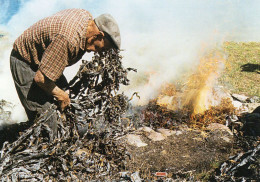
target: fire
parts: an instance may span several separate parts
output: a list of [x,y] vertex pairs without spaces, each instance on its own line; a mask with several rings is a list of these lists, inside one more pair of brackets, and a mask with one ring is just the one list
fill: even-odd
[[223,88],[217,87],[217,80],[220,75],[220,72],[224,64],[224,55],[219,51],[216,50],[204,55],[200,58],[198,66],[194,67],[193,73],[174,83],[169,83],[162,82],[156,99],[151,100],[144,111],[142,112],[144,121],[155,127],[163,127],[171,129],[175,127],[177,122],[185,122],[190,126],[196,128],[205,129],[210,123],[218,123],[225,124],[227,115],[231,115],[236,114],[236,110],[231,101],[229,96]]
[[183,76],[182,79],[177,81],[173,78],[170,80],[174,80],[174,84],[172,82],[167,82],[160,78],[157,72],[152,72],[150,73],[145,86],[147,96],[152,92],[156,92],[154,97],[150,98],[146,108],[142,112],[143,121],[148,123],[154,127],[174,128],[178,122],[186,122],[189,126],[202,129],[205,129],[209,124],[214,122],[224,124],[226,121],[226,116],[235,114],[236,111],[229,96],[223,88],[217,87],[217,80],[220,75],[220,72],[224,64],[224,55],[219,51],[215,50],[200,57],[199,62],[190,75]]
[[[194,115],[205,112],[210,106],[214,105],[213,88],[219,75],[219,71],[224,60],[222,54],[219,52],[215,51],[203,56],[200,60],[200,62],[195,71],[192,75],[188,77],[187,81],[182,88],[178,91],[174,84],[166,84],[162,89],[157,99],[157,104],[165,107],[168,109],[175,110],[187,108]],[[221,98],[219,98],[220,103]]]
[[222,98],[219,105],[215,106],[211,106],[202,114],[197,114],[192,116],[189,121],[188,124],[194,127],[199,128],[203,128],[211,123],[216,123],[225,124],[227,115],[231,115],[236,114],[236,110],[232,103],[232,101],[228,98]]
[[219,71],[221,63],[222,63],[223,59],[219,54],[212,54],[214,53],[207,55],[200,59],[200,64],[199,64],[195,73],[189,77],[185,94],[185,95],[189,97],[184,98],[183,106],[187,105],[192,107],[192,113],[195,114],[202,113],[212,105],[212,100],[213,86],[214,86],[219,75]]

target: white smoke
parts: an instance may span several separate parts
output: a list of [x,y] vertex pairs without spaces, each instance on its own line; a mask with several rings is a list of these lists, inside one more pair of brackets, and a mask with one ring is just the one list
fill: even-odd
[[[19,103],[17,95],[10,75],[9,66],[9,56],[13,41],[27,28],[35,22],[58,11],[68,8],[82,8],[91,12],[94,17],[104,13],[111,13],[117,21],[120,27],[122,38],[122,53],[124,57],[123,62],[126,67],[133,67],[138,69],[138,74],[130,74],[132,86],[123,90],[130,96],[134,91],[138,91],[144,102],[155,96],[157,91],[164,82],[175,80],[191,68],[198,63],[198,53],[201,48],[201,43],[207,43],[207,46],[216,46],[227,40],[242,41],[260,41],[260,35],[259,33],[260,27],[259,17],[260,13],[260,1],[254,0],[249,1],[235,0],[220,1],[216,0],[207,1],[203,0],[127,0],[122,1],[114,0],[104,0],[100,1],[90,0],[28,0],[26,1],[21,1],[21,6],[18,12],[12,16],[9,22],[0,26],[0,30],[7,32],[6,40],[0,39],[1,46],[0,61],[1,68],[0,69],[1,98],[17,103]],[[79,67],[75,66],[69,69],[66,69],[65,74],[68,78],[72,78]],[[151,77],[150,82],[148,82],[147,74]],[[1,10],[1,14],[7,12]],[[90,55],[84,58],[90,59]]]

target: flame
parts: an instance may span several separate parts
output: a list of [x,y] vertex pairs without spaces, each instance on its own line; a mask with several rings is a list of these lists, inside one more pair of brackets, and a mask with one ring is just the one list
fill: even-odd
[[197,114],[202,113],[209,108],[212,104],[212,98],[213,88],[216,82],[219,75],[219,72],[220,66],[224,59],[223,58],[219,52],[214,52],[205,56],[200,59],[200,62],[195,73],[189,77],[186,87],[185,94],[188,97],[182,98],[184,99],[183,104],[183,106],[190,106],[193,114]]
[[151,100],[148,107],[143,113],[144,120],[155,126],[170,128],[174,128],[177,121],[186,121],[189,126],[196,128],[204,129],[211,123],[219,123],[224,124],[226,121],[226,116],[235,114],[236,112],[235,108],[232,104],[232,102],[229,97],[222,88],[218,87],[214,88],[217,84],[217,79],[220,75],[220,72],[223,67],[225,60],[223,54],[219,51],[213,51],[201,57],[199,63],[195,68],[191,75],[187,75],[187,78],[185,82],[180,81],[174,84],[172,83],[163,83],[156,99]]
[[213,105],[213,88],[219,75],[219,71],[224,60],[221,51],[215,51],[205,55],[201,58],[198,66],[195,71],[192,75],[188,77],[187,81],[184,85],[181,92],[177,90],[174,84],[166,84],[162,89],[157,99],[157,104],[165,107],[168,109],[174,110],[179,109],[188,108],[193,115],[197,114],[202,113],[208,109],[209,107]]
[[211,123],[216,123],[225,124],[226,120],[226,116],[229,115],[237,114],[236,111],[235,107],[234,107],[230,98],[222,98],[218,106],[211,106],[202,114],[193,115],[188,122],[188,123],[190,126],[203,129]]

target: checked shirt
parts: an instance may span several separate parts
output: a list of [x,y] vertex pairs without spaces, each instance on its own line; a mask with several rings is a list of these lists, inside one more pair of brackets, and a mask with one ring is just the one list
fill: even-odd
[[86,36],[88,24],[92,18],[91,14],[87,11],[82,9],[68,9],[59,12],[49,17],[43,19],[37,22],[26,30],[24,31],[22,35],[17,38],[12,48],[27,62],[33,66],[37,66],[38,69],[47,77],[52,81],[56,81],[62,74],[66,66],[69,66],[77,62],[83,56],[86,51],[85,49],[86,41]]

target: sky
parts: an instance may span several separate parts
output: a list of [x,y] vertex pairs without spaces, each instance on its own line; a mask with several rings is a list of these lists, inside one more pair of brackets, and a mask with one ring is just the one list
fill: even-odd
[[[115,18],[119,25],[122,39],[122,49],[125,49],[121,53],[124,57],[122,61],[125,67],[133,67],[138,69],[138,74],[130,73],[131,86],[127,88],[123,88],[124,92],[129,95],[136,91],[138,92],[145,102],[156,96],[158,90],[164,82],[170,82],[176,80],[191,69],[194,65],[198,64],[199,59],[198,55],[201,54],[201,49],[210,49],[213,47],[219,46],[225,41],[260,41],[260,0],[149,0],[40,0],[0,0],[0,34],[6,35],[0,39],[0,84],[5,86],[0,88],[0,99],[10,100],[19,108],[21,108],[13,83],[9,69],[9,57],[12,47],[13,41],[25,30],[34,23],[43,18],[51,15],[61,10],[69,8],[80,8],[88,10],[95,17],[103,13],[109,13]],[[68,79],[72,78],[78,69],[77,65],[64,71]],[[87,60],[91,58],[91,53],[83,57]],[[18,117],[25,112],[21,109],[21,111],[17,112]]]
[[4,24],[8,22],[13,15],[18,11],[21,5],[21,1],[19,0],[14,0],[10,1],[4,0],[0,0],[0,24]]

